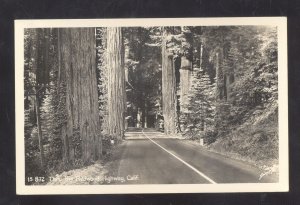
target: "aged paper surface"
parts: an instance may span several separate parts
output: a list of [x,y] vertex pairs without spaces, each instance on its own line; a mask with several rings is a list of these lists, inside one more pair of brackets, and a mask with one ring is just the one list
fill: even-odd
[[[16,87],[15,91],[16,111],[16,176],[17,194],[31,195],[32,194],[109,194],[132,193],[197,193],[242,192],[284,192],[289,190],[288,149],[288,115],[287,64],[287,19],[284,17],[253,17],[249,18],[184,18],[148,19],[106,19],[62,20],[15,20],[15,77]],[[24,125],[25,121],[24,114],[24,35],[25,29],[47,28],[85,28],[108,27],[166,27],[168,26],[180,27],[187,26],[205,26],[209,27],[218,26],[271,26],[277,28],[278,50],[278,118],[279,152],[278,181],[265,183],[261,182],[256,183],[250,182],[219,183],[214,177],[211,177],[209,172],[204,174],[201,169],[189,162],[163,146],[158,142],[145,134],[146,139],[154,144],[167,155],[198,175],[209,182],[203,183],[172,183],[158,182],[154,183],[122,184],[124,180],[134,181],[139,180],[140,174],[132,172],[130,175],[122,176],[106,176],[105,181],[109,181],[113,180],[117,183],[109,184],[94,184],[88,185],[84,184],[80,185],[76,184],[71,185],[55,184],[25,184],[26,180],[43,180],[44,176],[26,176],[25,171],[26,164],[25,159],[25,148]],[[70,178],[69,180],[85,181],[88,179]],[[50,180],[56,180],[53,175]],[[178,174],[179,179],[182,174]]]

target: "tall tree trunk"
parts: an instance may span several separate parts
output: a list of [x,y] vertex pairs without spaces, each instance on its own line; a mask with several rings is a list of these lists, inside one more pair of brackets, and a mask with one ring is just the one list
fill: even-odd
[[39,55],[41,55],[39,52],[40,49],[38,49],[40,45],[40,36],[38,32],[40,32],[40,30],[34,29],[32,29],[32,38],[31,55],[32,61],[31,59],[32,65],[32,70],[34,74],[35,72],[35,84],[33,88],[35,95],[35,107],[36,121],[38,132],[38,136],[40,155],[40,163],[42,170],[44,167],[44,158],[43,139],[41,126],[40,117],[39,96],[38,94],[39,90],[38,81],[39,81],[38,76],[38,69],[39,71],[38,65],[39,59]]
[[148,119],[148,111],[147,100],[145,99],[144,114],[144,128],[147,128],[148,126],[147,117]]
[[188,94],[190,87],[190,80],[192,67],[192,63],[186,56],[182,56],[181,58],[180,81],[181,101],[180,101],[182,106],[188,103]]
[[122,139],[124,135],[125,125],[126,97],[125,86],[125,77],[124,54],[124,46],[122,32],[121,28],[115,27],[107,28],[107,57],[108,79],[108,133],[120,139]]
[[38,131],[38,137],[40,153],[40,161],[42,169],[44,169],[44,155],[43,140],[41,124],[40,112],[39,97],[38,93],[36,93],[35,98],[35,108],[36,116],[36,120]]
[[232,70],[231,72],[225,75],[224,76],[224,89],[225,97],[226,101],[230,102],[231,100],[230,96],[231,94],[230,95],[231,89],[231,85],[233,82],[233,68],[231,68]]
[[57,53],[58,69],[57,80],[57,84],[58,90],[57,88],[58,94],[60,89],[61,75],[61,55],[60,44],[61,46],[60,39],[60,29],[56,29],[57,31]]
[[137,117],[136,126],[137,128],[141,128],[142,126],[142,115],[141,108],[138,108],[137,111],[137,115],[136,119]]
[[225,101],[227,101],[228,87],[227,80],[228,82],[227,74],[224,74],[223,79],[223,86],[224,84],[223,89],[224,97]]
[[164,122],[164,130],[165,134],[173,134],[177,133],[177,119],[178,121],[176,109],[177,107],[176,84],[175,70],[173,60],[173,55],[168,51],[167,46],[167,36],[168,34],[166,28],[163,28],[162,51],[162,98]]
[[223,99],[224,95],[223,96],[224,91],[223,84],[224,86],[223,81],[223,72],[221,67],[220,66],[220,57],[218,52],[217,51],[215,60],[216,76],[216,100],[218,101]]
[[204,69],[202,68],[203,56],[203,44],[201,41],[200,46],[199,50],[200,48],[199,52],[200,56],[199,57],[199,66],[200,70]]
[[[98,97],[96,75],[96,67],[95,28],[64,28],[59,30],[60,56],[61,81],[65,83],[66,89],[65,103],[67,119],[66,124],[63,126],[62,131],[64,147],[64,159],[71,162],[76,158],[81,158],[85,164],[100,157],[102,153],[102,146],[100,134],[100,126],[98,104]],[[80,148],[80,154],[76,153]],[[76,138],[79,134],[80,139]],[[78,147],[78,143],[82,145]]]
[[50,43],[50,34],[51,28],[44,28],[43,31],[44,29],[43,35],[44,33],[43,40],[44,41],[43,43],[45,46],[43,50],[43,79],[42,77],[43,83],[48,85],[50,82],[50,63],[49,57]]
[[188,103],[187,100],[188,100],[187,96],[190,88],[190,82],[192,67],[192,60],[193,56],[192,45],[193,44],[192,39],[192,34],[189,28],[187,27],[181,27],[181,33],[183,34],[184,38],[184,39],[182,43],[182,49],[184,50],[183,54],[181,58],[180,79],[180,88],[181,94],[180,92],[181,99],[181,103],[179,104],[183,105]]

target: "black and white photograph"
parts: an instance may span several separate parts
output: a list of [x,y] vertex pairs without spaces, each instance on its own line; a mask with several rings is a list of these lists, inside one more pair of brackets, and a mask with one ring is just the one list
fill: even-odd
[[288,156],[287,32],[286,17],[255,17],[249,18],[185,18],[163,19],[96,19],[74,20],[15,20],[15,31],[16,167],[17,194],[94,194],[149,193],[266,192],[288,191]]

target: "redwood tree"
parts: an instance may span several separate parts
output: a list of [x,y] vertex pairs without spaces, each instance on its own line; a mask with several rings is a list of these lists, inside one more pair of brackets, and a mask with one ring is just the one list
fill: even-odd
[[167,46],[168,37],[169,31],[168,33],[168,28],[164,27],[163,29],[162,48],[162,92],[163,106],[164,126],[164,130],[165,134],[176,134],[177,132],[177,125],[178,121],[177,114],[176,108],[177,109],[176,83],[175,70],[173,55],[168,49]]
[[65,109],[66,120],[61,130],[61,134],[63,138],[64,152],[64,160],[68,162],[72,162],[76,159],[82,159],[84,163],[88,163],[99,158],[102,152],[102,147],[100,133],[100,123],[98,113],[98,99],[96,75],[96,63],[95,32],[95,28],[63,28],[59,30],[59,60],[61,86],[65,92],[61,92],[63,96],[62,99],[64,99],[62,103]]
[[192,43],[192,39],[193,35],[189,28],[187,27],[183,27],[181,28],[182,38],[182,46],[181,44],[182,50],[181,60],[180,77],[180,85],[181,95],[180,93],[181,99],[181,105],[186,104],[187,102],[187,97],[190,87],[190,82],[192,67],[192,57],[193,59],[192,52],[192,48],[193,50]]
[[125,80],[124,54],[124,46],[122,33],[122,29],[118,27],[108,27],[107,30],[107,56],[106,63],[107,61],[108,79],[108,133],[111,135],[120,139],[123,137],[125,128],[125,119],[126,103]]

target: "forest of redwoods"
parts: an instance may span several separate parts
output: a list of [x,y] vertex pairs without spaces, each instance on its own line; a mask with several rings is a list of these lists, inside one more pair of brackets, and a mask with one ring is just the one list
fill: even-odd
[[203,139],[205,145],[220,151],[237,153],[254,161],[278,161],[278,142],[277,101],[278,97],[277,34],[276,27],[264,26],[205,26],[191,27],[178,27],[70,28],[49,28],[25,29],[24,44],[24,79],[25,131],[25,152],[26,176],[36,176],[56,173],[75,168],[85,166],[103,158],[111,147],[110,140],[113,139],[120,144],[128,127],[154,128],[163,132],[167,135],[179,135],[186,139],[195,140]]

